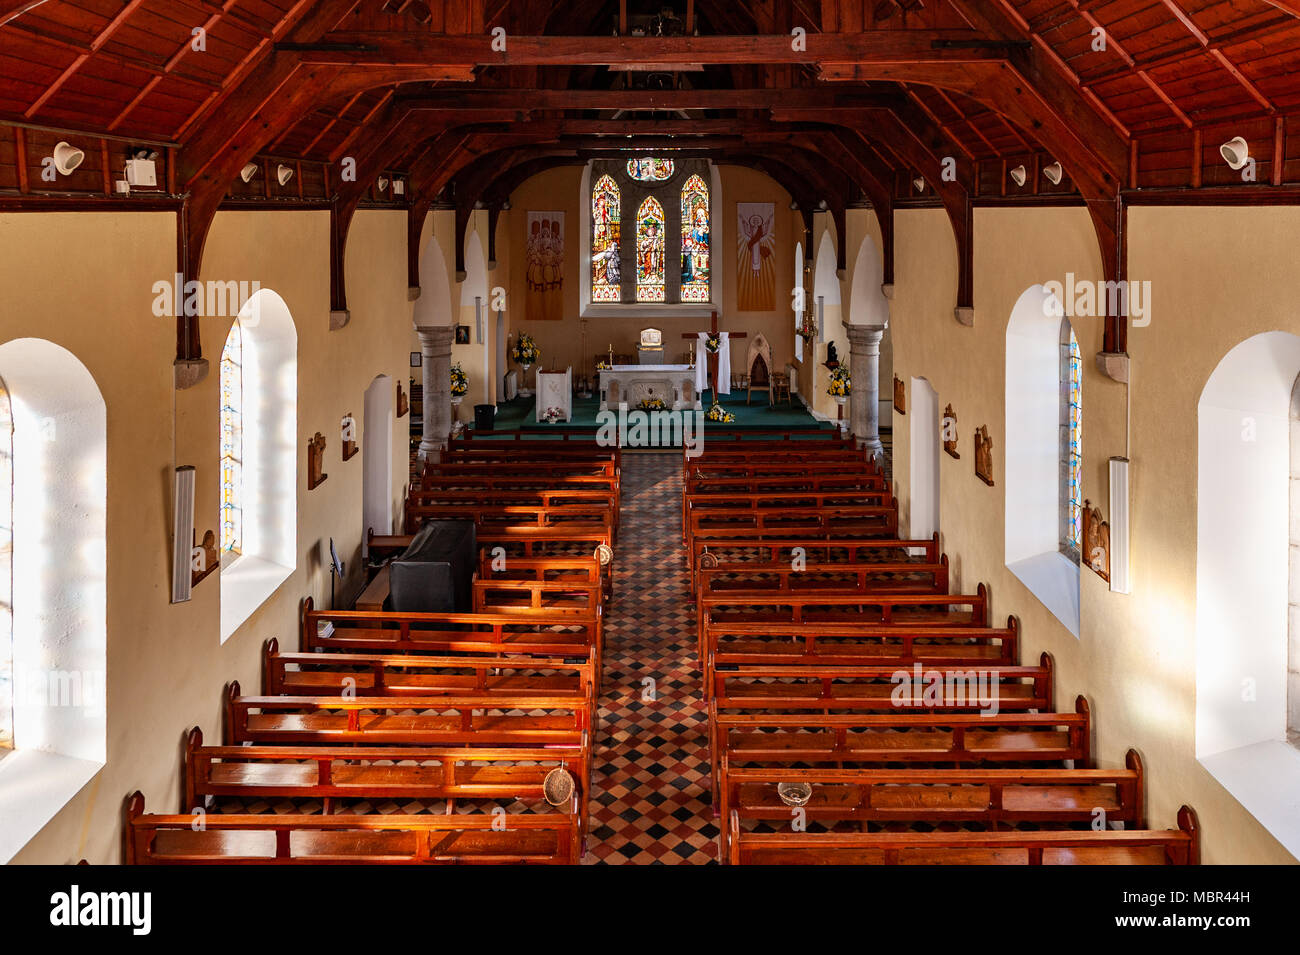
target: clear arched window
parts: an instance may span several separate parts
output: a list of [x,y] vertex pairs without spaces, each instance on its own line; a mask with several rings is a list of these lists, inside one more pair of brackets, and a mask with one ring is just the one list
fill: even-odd
[[710,297],[710,229],[708,188],[699,175],[692,175],[683,186],[681,192],[681,226],[682,236],[680,300],[684,302],[708,302]]
[[619,302],[621,297],[621,283],[619,253],[620,207],[620,194],[618,186],[609,175],[604,175],[595,185],[592,192],[592,215],[593,219],[591,249],[592,277],[592,302]]
[[13,749],[13,605],[13,422],[10,395],[4,381],[0,378],[0,758]]
[[236,320],[233,324],[224,346],[220,366],[220,384],[221,400],[220,423],[221,442],[220,457],[220,495],[221,551],[223,561],[241,555],[243,543],[243,344],[240,321]]
[[1080,561],[1082,532],[1081,397],[1082,366],[1080,348],[1069,322],[1067,318],[1062,322],[1061,341],[1061,513],[1061,551],[1075,561]]
[[638,211],[636,232],[637,236],[636,296],[638,302],[665,302],[665,215],[662,205],[653,197],[647,197],[642,203]]

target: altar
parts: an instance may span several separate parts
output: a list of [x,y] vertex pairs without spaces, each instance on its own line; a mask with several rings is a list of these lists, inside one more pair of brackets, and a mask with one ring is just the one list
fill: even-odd
[[599,370],[600,411],[615,409],[625,402],[630,409],[636,409],[642,401],[657,398],[663,400],[665,409],[675,410],[701,408],[701,398],[695,387],[696,371],[693,366],[685,364],[619,364]]

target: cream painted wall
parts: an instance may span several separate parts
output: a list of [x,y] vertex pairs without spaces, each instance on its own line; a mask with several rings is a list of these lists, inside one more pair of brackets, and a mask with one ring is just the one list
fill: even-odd
[[[1149,825],[1171,827],[1179,804],[1189,804],[1200,814],[1206,863],[1279,863],[1295,861],[1197,762],[1194,749],[1195,665],[1197,401],[1205,382],[1224,353],[1254,333],[1276,329],[1300,332],[1300,279],[1294,270],[1293,251],[1300,238],[1300,209],[1133,208],[1129,218],[1129,275],[1153,283],[1152,324],[1129,331],[1132,366],[1132,596],[1113,594],[1098,576],[1083,572],[1081,638],[1075,639],[1003,565],[1005,330],[1014,302],[1028,287],[1074,273],[1080,278],[1100,278],[1100,259],[1088,216],[1083,209],[978,209],[975,218],[975,327],[960,327],[951,315],[956,279],[956,258],[934,252],[951,244],[951,230],[942,210],[908,210],[896,215],[896,291],[891,310],[896,373],[930,379],[939,392],[939,404],[952,403],[958,421],[960,461],[940,454],[942,542],[953,561],[953,587],[969,593],[981,580],[990,584],[995,619],[1015,613],[1024,627],[1022,659],[1033,662],[1044,649],[1055,657],[1057,708],[1070,710],[1076,693],[1087,693],[1095,720],[1095,754],[1101,767],[1120,767],[1129,746],[1138,749],[1146,765]],[[1108,514],[1108,457],[1125,454],[1125,387],[1101,376],[1090,358],[1101,348],[1101,319],[1077,318],[1072,322],[1085,357],[1083,439],[1085,496]],[[893,465],[906,527],[909,505],[909,432],[905,419],[895,414]],[[973,431],[986,424],[994,440],[995,488],[986,487],[973,474]]]
[[[256,280],[285,298],[298,333],[298,565],[294,574],[223,646],[219,639],[219,581],[214,574],[199,584],[190,603],[171,605],[170,598],[171,472],[175,463],[195,464],[198,471],[196,510],[199,532],[217,525],[217,361],[231,318],[202,318],[201,335],[212,373],[198,387],[177,393],[172,388],[175,320],[153,316],[151,285],[174,273],[176,240],[172,213],[0,215],[0,282],[7,294],[0,306],[0,341],[35,334],[70,349],[93,374],[106,400],[108,436],[108,761],[98,775],[17,855],[16,863],[119,862],[120,822],[123,797],[139,787],[155,812],[178,809],[181,741],[190,726],[201,725],[208,740],[219,740],[221,690],[228,679],[239,679],[246,690],[260,690],[260,653],[266,638],[295,648],[298,601],[310,593],[319,605],[329,600],[326,548],[331,535],[349,568],[349,587],[359,586],[362,457],[341,461],[340,422],[351,411],[361,427],[363,392],[377,373],[405,380],[412,312],[405,293],[406,218],[402,212],[360,211],[352,224],[347,270],[351,324],[338,332],[329,332],[328,213],[303,211],[251,212],[220,212],[206,247],[202,279]],[[317,430],[326,436],[326,482],[313,492],[305,489],[305,444]],[[400,501],[407,478],[407,418],[394,422],[393,496]],[[33,276],[63,275],[61,263],[76,263],[76,281],[33,281]],[[177,423],[173,453],[173,399]]]

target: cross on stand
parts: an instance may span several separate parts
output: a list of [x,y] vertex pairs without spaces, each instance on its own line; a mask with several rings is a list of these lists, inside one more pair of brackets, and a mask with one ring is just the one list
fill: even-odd
[[[707,373],[708,377],[712,382],[713,404],[717,406],[719,396],[718,367],[719,353],[708,352],[706,347]],[[711,327],[709,335],[713,336],[718,334],[718,315],[715,309],[711,314]],[[746,332],[730,332],[729,339],[742,339],[748,337]],[[698,341],[698,333],[682,333],[682,338],[687,340]]]

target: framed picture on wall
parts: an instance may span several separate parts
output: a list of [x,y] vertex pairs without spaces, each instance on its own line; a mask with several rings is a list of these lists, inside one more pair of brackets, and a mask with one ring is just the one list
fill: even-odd
[[410,353],[410,368],[417,368],[422,366],[422,352],[414,351]]
[[470,325],[457,325],[455,335],[455,344],[471,344],[470,329]]

